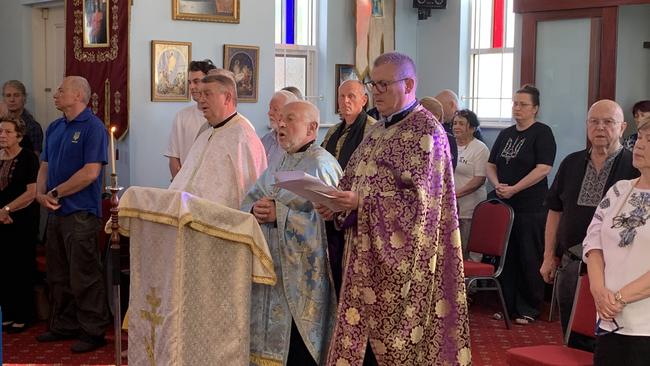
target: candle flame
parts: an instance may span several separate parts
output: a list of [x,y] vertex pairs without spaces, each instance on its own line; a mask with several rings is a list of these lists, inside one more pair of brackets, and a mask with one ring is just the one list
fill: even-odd
[[116,127],[114,126],[112,126],[110,130],[113,134],[114,133],[116,132]]

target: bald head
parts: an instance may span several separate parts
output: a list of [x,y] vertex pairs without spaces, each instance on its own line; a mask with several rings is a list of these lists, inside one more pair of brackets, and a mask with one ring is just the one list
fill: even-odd
[[308,143],[315,140],[320,120],[320,114],[317,108],[311,103],[307,101],[299,101],[289,102],[283,109],[282,117],[278,124],[278,141],[281,147],[289,153],[295,153]]
[[449,89],[444,89],[434,97],[442,104],[443,110],[443,114],[445,119],[444,123],[448,123],[452,121],[455,114],[459,107],[459,99],[456,93]]
[[315,105],[308,101],[302,100],[297,100],[288,103],[284,106],[283,115],[285,115],[291,112],[292,113],[300,114],[302,116],[303,122],[311,123],[312,122],[320,123],[320,113],[318,109]]
[[434,116],[439,122],[443,121],[445,115],[444,114],[443,107],[439,100],[433,97],[428,96],[421,98],[420,103],[421,105],[434,115]]
[[596,102],[590,107],[587,117],[587,136],[591,144],[593,149],[608,153],[615,151],[620,145],[620,138],[623,136],[626,126],[622,109],[615,101],[603,99]]
[[622,109],[619,104],[614,101],[605,99],[595,102],[590,108],[588,114],[588,118],[593,116],[611,118],[618,122],[624,122],[624,115]]
[[64,78],[69,81],[68,86],[73,89],[81,93],[82,103],[86,106],[90,100],[91,90],[90,86],[88,82],[84,77],[78,76],[71,76]]

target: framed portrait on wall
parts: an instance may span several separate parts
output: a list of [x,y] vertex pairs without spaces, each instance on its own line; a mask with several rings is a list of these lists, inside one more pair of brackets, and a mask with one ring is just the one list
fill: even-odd
[[224,47],[224,68],[232,71],[235,77],[239,102],[257,102],[258,98],[259,62],[259,47],[254,46],[234,45],[225,44]]
[[336,74],[335,83],[335,94],[334,98],[335,102],[335,112],[337,113],[339,112],[338,107],[338,88],[344,81],[352,79],[353,80],[359,80],[359,77],[354,65],[348,64],[335,64],[335,76]]
[[240,0],[172,0],[172,19],[177,20],[186,20],[231,23],[239,23],[240,16],[239,10]]
[[189,89],[187,79],[187,72],[191,56],[191,42],[178,42],[153,40],[151,43],[151,101],[189,101]]
[[383,17],[384,15],[384,4],[383,0],[373,0],[371,1],[372,5],[371,12],[372,17]]
[[108,0],[83,0],[83,41],[84,47],[109,47],[109,33],[110,29],[109,24],[109,8]]

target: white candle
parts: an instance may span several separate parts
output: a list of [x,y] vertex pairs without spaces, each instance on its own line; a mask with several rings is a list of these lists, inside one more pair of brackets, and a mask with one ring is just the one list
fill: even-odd
[[115,152],[116,152],[114,144],[114,133],[116,129],[114,126],[110,128],[110,142],[111,162],[110,160],[111,166],[111,171],[112,175],[116,175],[116,165]]

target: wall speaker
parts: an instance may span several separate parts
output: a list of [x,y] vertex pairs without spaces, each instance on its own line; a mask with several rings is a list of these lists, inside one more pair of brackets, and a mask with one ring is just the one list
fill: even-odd
[[447,5],[447,0],[413,0],[413,7],[418,9],[422,8],[427,9],[446,9]]

